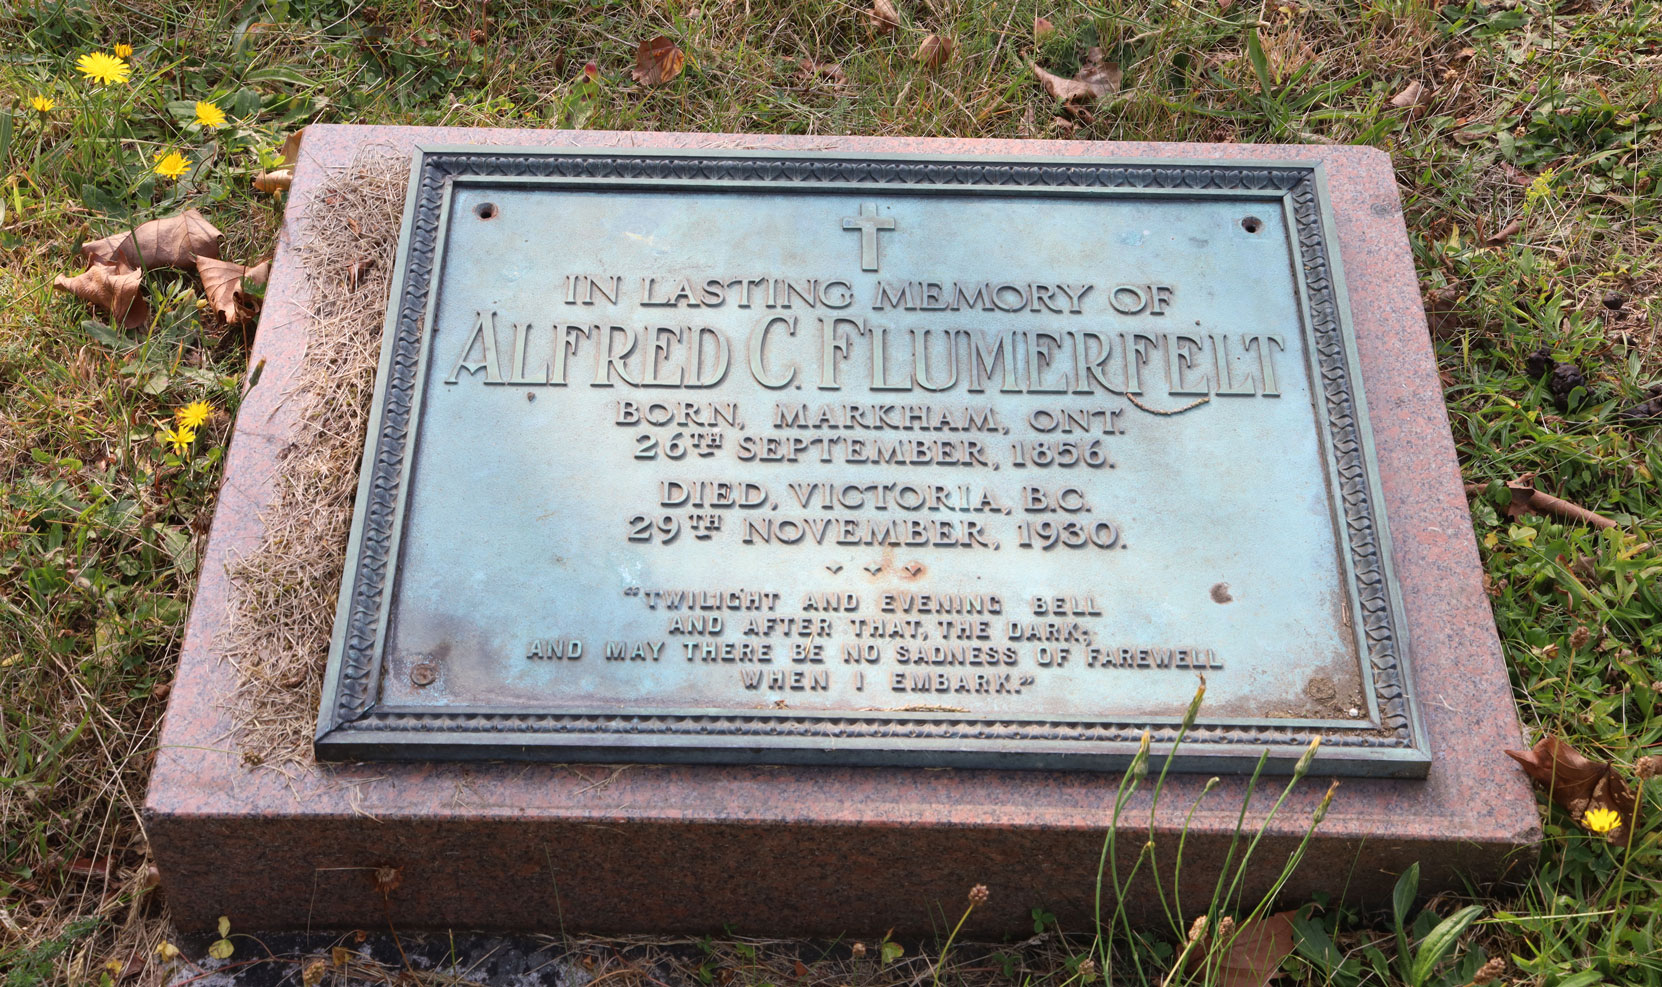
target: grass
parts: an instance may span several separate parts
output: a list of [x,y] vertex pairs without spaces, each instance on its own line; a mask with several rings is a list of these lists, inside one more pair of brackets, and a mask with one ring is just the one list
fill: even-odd
[[[78,269],[76,245],[190,204],[226,232],[223,256],[244,261],[271,249],[281,208],[249,181],[289,131],[310,122],[1002,137],[1370,143],[1394,155],[1465,480],[1485,486],[1472,508],[1496,618],[1525,725],[1625,767],[1662,741],[1662,562],[1657,551],[1662,453],[1656,422],[1623,417],[1662,383],[1657,179],[1662,176],[1662,10],[1652,3],[1570,2],[1116,3],[897,0],[900,29],[874,37],[856,3],[669,0],[663,4],[261,0],[237,4],[12,0],[0,15],[0,619],[0,964],[10,985],[158,976],[150,945],[166,932],[137,812],[246,362],[243,333],[199,309],[191,276],[148,276],[152,324],[124,335],[49,283]],[[1302,944],[1284,969],[1299,984],[1465,983],[1478,947],[1506,959],[1506,983],[1662,985],[1662,849],[1654,820],[1617,846],[1583,833],[1561,809],[1546,808],[1544,853],[1521,894],[1473,900],[1485,913],[1427,973],[1406,958],[1456,905],[1436,903],[1399,938],[1390,916],[1358,915],[1313,903],[1301,912]],[[860,983],[968,979],[983,965],[1008,981],[1061,984],[1082,980],[1078,952],[1010,948],[1007,963],[961,946],[951,964],[865,961]],[[1123,68],[1122,88],[1087,114],[1064,114],[1035,82],[1026,60],[1070,76],[1093,45]],[[1543,489],[1618,521],[1606,532],[1545,517],[1508,517],[1502,483],[1530,474]],[[655,90],[630,82],[634,45],[661,32],[687,52],[686,72]],[[135,47],[128,83],[98,88],[76,76],[76,57],[119,43]],[[196,399],[217,410],[185,456],[159,441],[157,423]],[[1561,404],[1527,366],[1542,346],[1586,378]],[[744,983],[778,982],[782,974],[734,938],[709,944],[710,955],[753,955],[721,970]],[[954,56],[936,72],[911,57],[930,32],[956,38]],[[177,182],[152,172],[155,152],[182,150],[193,169]],[[215,132],[193,125],[193,101],[213,100],[233,121]],[[847,81],[801,72],[801,59],[840,65]],[[1034,41],[1035,14],[1057,25],[1054,37]],[[1144,944],[1155,967],[1175,944]],[[44,115],[29,105],[35,95],[57,101]]]

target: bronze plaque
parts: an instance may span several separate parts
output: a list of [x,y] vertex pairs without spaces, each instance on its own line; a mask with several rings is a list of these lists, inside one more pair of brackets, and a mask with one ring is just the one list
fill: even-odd
[[1204,676],[1206,702],[1174,766],[1206,771],[1289,766],[1319,733],[1325,771],[1423,775],[1428,754],[1409,695],[1408,658],[1343,290],[1319,166],[844,157],[743,153],[629,154],[429,148],[417,154],[317,744],[320,756],[894,764],[1111,769],[1123,765],[1145,730],[1169,742]]

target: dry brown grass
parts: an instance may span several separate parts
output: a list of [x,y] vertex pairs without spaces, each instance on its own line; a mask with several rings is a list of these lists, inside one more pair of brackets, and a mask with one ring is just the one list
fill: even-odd
[[305,359],[284,401],[297,403],[297,432],[278,460],[275,500],[261,518],[265,533],[258,548],[228,568],[233,582],[232,620],[225,651],[239,673],[239,686],[231,701],[237,746],[249,762],[280,764],[309,760],[353,507],[408,175],[407,162],[369,149],[351,167],[329,176],[315,195],[330,207],[294,234],[295,254],[306,277],[300,296],[310,300]]

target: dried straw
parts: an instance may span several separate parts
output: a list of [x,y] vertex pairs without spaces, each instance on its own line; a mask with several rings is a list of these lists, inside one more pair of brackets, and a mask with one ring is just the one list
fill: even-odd
[[234,722],[233,741],[249,763],[282,764],[308,762],[350,525],[408,173],[405,161],[370,151],[330,176],[314,195],[328,210],[315,210],[295,233],[295,253],[306,281],[300,296],[311,300],[305,357],[284,401],[298,406],[296,433],[278,460],[275,500],[262,517],[264,533],[260,546],[228,567],[233,584],[227,656],[239,673],[238,687],[229,702]]

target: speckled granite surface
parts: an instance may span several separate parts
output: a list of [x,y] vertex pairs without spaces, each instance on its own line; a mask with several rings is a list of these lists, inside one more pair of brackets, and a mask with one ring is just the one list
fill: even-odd
[[[228,718],[217,702],[235,682],[216,645],[226,623],[227,560],[257,544],[276,457],[294,421],[282,398],[305,349],[306,303],[288,242],[281,242],[253,359],[267,365],[240,414],[146,806],[150,837],[178,923],[203,929],[224,913],[241,928],[349,927],[388,918],[372,869],[398,866],[403,880],[385,904],[398,928],[577,928],[610,931],[715,930],[727,922],[745,933],[861,933],[928,930],[941,907],[954,914],[971,884],[988,884],[993,900],[972,917],[975,935],[1020,931],[1037,905],[1079,929],[1089,914],[1116,778],[1089,774],[948,770],[495,764],[378,764],[313,766],[287,773],[246,767],[227,746]],[[1500,877],[1539,834],[1533,794],[1500,749],[1522,743],[1487,600],[1388,158],[1368,148],[660,134],[318,126],[308,129],[284,230],[309,208],[324,169],[346,164],[367,144],[399,153],[418,143],[743,148],[820,151],[1324,161],[1327,171],[1422,707],[1436,759],[1425,782],[1347,780],[1287,891],[1293,898],[1319,890],[1382,901],[1401,868],[1421,860],[1424,890]],[[1243,778],[1225,778],[1194,810],[1184,854],[1185,912],[1203,908],[1247,790]],[[1303,833],[1327,780],[1313,776],[1291,796],[1255,854],[1249,885],[1270,882]],[[1155,817],[1155,840],[1168,849],[1206,779],[1173,777]],[[1135,799],[1119,857],[1128,862],[1147,837],[1148,800]],[[1250,805],[1249,823],[1266,811],[1274,793],[1259,792]],[[1154,904],[1142,885],[1127,897],[1135,908]]]

